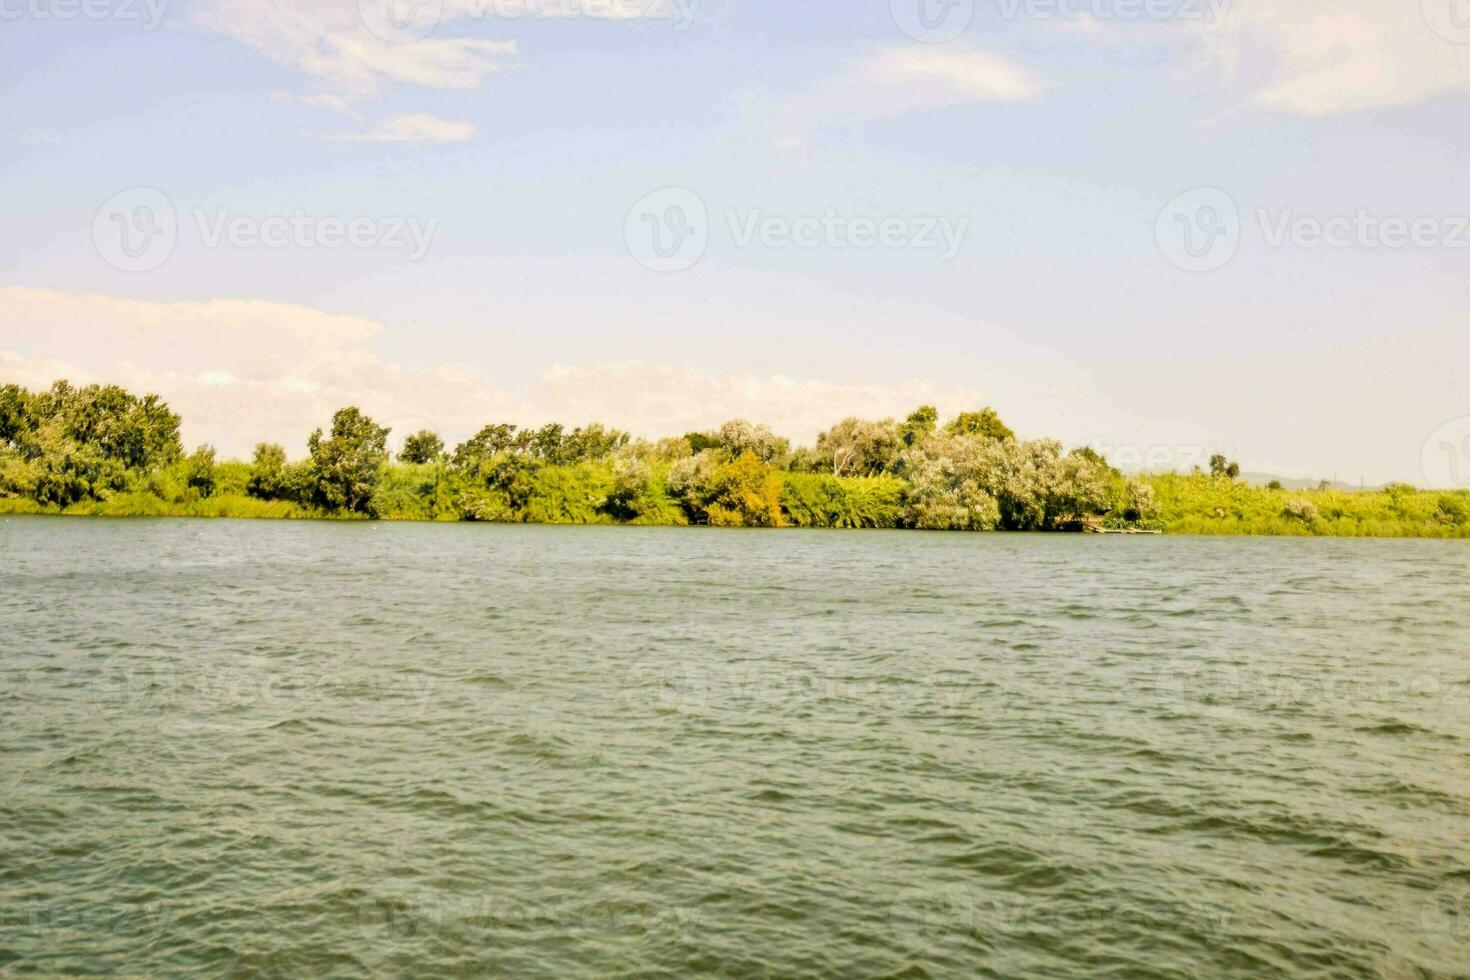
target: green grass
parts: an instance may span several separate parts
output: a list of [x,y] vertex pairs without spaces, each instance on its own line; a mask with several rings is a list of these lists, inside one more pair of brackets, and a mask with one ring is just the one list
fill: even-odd
[[202,499],[171,502],[146,492],[133,492],[114,495],[106,500],[79,502],[65,508],[37,503],[29,499],[9,497],[0,499],[0,514],[44,514],[78,516],[123,517],[176,517],[264,519],[317,519],[342,516],[329,514],[283,501],[265,501],[239,494],[220,494]]
[[1147,477],[1156,490],[1160,524],[1170,534],[1371,537],[1470,538],[1470,492],[1416,491],[1403,486],[1375,492],[1275,490],[1202,475],[1170,475]]

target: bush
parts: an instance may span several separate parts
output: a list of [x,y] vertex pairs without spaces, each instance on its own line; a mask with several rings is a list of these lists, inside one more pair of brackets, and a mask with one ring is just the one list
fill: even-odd
[[1312,502],[1299,498],[1295,498],[1288,501],[1282,511],[1282,516],[1294,520],[1309,524],[1315,523],[1319,518],[1318,508]]
[[782,480],[781,505],[787,523],[793,526],[811,528],[894,528],[902,525],[906,484],[894,477],[841,478],[824,474],[785,473]]

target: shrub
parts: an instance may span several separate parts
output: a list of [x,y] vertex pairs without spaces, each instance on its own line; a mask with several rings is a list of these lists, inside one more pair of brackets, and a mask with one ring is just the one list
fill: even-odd
[[1282,517],[1308,524],[1315,523],[1319,518],[1318,508],[1312,502],[1299,498],[1295,498],[1288,501],[1282,511]]
[[902,524],[906,484],[894,477],[840,478],[827,474],[785,473],[782,481],[781,504],[787,523],[794,526],[812,528],[895,528]]

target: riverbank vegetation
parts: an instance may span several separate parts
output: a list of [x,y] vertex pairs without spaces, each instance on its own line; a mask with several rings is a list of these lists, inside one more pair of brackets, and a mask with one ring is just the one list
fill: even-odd
[[451,448],[433,431],[409,434],[395,458],[388,449],[389,431],[352,406],[336,412],[329,428],[309,435],[306,456],[292,460],[282,445],[260,444],[249,462],[220,460],[208,445],[186,453],[179,436],[180,418],[155,396],[136,396],[116,386],[75,387],[63,381],[36,393],[11,384],[0,387],[0,513],[54,513],[123,516],[376,519],[578,524],[706,525],[730,527],[882,528],[1063,531],[1095,528],[1163,530],[1170,533],[1470,537],[1470,493],[1419,491],[1401,484],[1378,492],[1290,491],[1241,483],[1238,466],[1218,456],[1207,472],[1126,477],[1090,448],[1067,450],[1055,440],[1020,440],[991,408],[963,414],[943,424],[933,407],[921,407],[903,420],[841,420],[809,446],[796,448],[764,426],[737,419],[715,430],[649,442],[601,425],[528,429],[496,422]]

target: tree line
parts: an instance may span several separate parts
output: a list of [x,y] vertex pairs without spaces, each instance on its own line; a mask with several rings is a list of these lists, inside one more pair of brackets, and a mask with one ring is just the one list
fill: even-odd
[[291,504],[313,513],[370,517],[409,516],[446,520],[857,527],[901,527],[955,530],[1068,530],[1107,520],[1141,523],[1154,517],[1153,491],[1147,483],[1126,478],[1089,449],[1066,452],[1056,440],[1020,440],[992,408],[963,413],[942,425],[934,407],[922,406],[902,420],[842,419],[810,445],[794,447],[765,425],[734,419],[716,430],[651,441],[597,423],[569,429],[558,423],[527,429],[506,423],[491,423],[451,449],[432,430],[411,433],[394,458],[387,447],[390,431],[353,406],[335,412],[329,428],[310,433],[306,457],[292,461],[281,444],[259,443],[249,463],[220,461],[208,444],[186,454],[179,438],[180,417],[155,395],[137,396],[114,384],[79,387],[62,380],[36,393],[13,384],[0,387],[0,495],[60,508],[132,494],[179,502],[227,494]]

